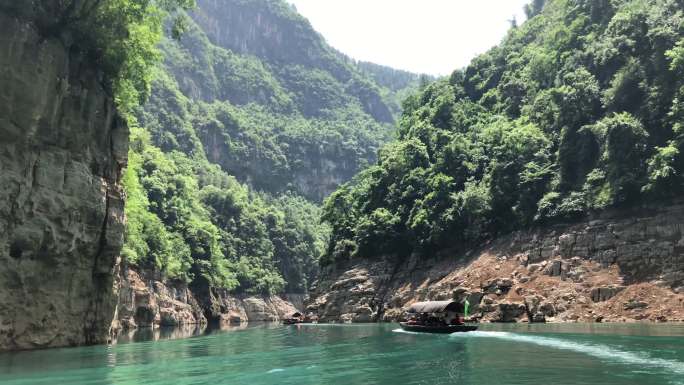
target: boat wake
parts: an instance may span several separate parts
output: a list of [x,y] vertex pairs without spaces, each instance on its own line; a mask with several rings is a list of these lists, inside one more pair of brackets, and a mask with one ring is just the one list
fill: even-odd
[[467,333],[456,333],[450,334],[450,338],[493,338],[515,342],[526,343],[585,354],[608,361],[654,368],[664,369],[676,374],[684,375],[684,362],[659,358],[650,357],[649,355],[621,350],[607,345],[585,343],[569,341],[558,338],[519,334],[506,332],[484,331],[475,331]]

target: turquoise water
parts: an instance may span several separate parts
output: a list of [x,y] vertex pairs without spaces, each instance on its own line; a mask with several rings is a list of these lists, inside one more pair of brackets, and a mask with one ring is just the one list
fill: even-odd
[[144,333],[121,339],[116,345],[0,354],[0,384],[299,384],[470,384],[474,385],[491,384],[684,384],[684,325],[484,325],[479,332],[454,335],[423,335],[400,332],[395,324],[374,325],[311,325],[289,326],[259,325],[242,329],[196,332],[194,336],[174,339],[180,332]]

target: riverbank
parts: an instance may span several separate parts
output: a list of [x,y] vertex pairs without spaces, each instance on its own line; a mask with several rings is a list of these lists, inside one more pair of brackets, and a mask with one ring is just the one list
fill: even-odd
[[481,322],[682,322],[684,316],[684,204],[674,204],[608,212],[584,221],[513,233],[470,252],[447,252],[429,259],[413,255],[403,259],[389,257],[355,260],[327,268],[313,293],[307,310],[318,314],[322,321],[361,322],[398,320],[405,306],[416,301],[449,299],[470,301],[472,318]]
[[303,298],[302,294],[272,295],[257,295],[235,294],[219,289],[193,290],[187,283],[162,279],[152,274],[124,267],[118,277],[118,305],[112,325],[112,334],[115,336],[121,333],[125,334],[139,328],[180,327],[182,329],[190,329],[200,326],[205,326],[209,323],[221,325],[238,325],[250,322],[278,322],[302,308]]

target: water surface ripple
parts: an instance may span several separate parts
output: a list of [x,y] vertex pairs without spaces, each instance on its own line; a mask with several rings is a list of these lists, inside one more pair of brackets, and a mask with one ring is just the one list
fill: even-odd
[[465,334],[429,335],[403,332],[394,324],[375,325],[309,325],[291,326],[257,325],[242,329],[202,332],[191,337],[174,339],[173,331],[161,335],[149,332],[126,338],[114,345],[0,354],[0,384],[14,385],[73,384],[177,384],[181,385],[254,384],[473,384],[581,384],[622,385],[663,384],[684,385],[684,325],[483,325],[480,331]]

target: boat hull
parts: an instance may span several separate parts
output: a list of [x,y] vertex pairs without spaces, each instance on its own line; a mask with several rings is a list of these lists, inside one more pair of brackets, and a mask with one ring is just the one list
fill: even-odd
[[401,328],[406,331],[426,333],[430,333],[447,334],[459,332],[469,332],[474,331],[478,329],[478,327],[473,325],[436,325],[432,326],[424,325],[411,325],[404,322],[400,322]]

